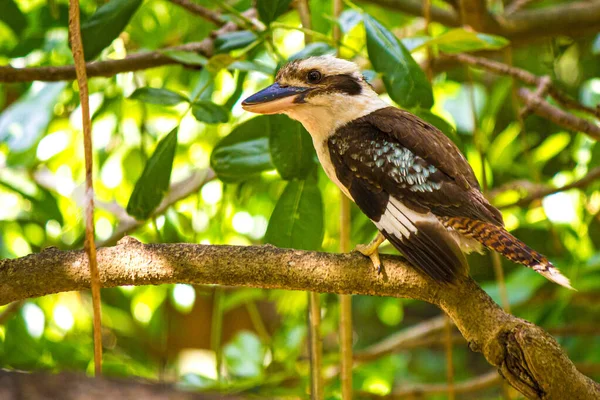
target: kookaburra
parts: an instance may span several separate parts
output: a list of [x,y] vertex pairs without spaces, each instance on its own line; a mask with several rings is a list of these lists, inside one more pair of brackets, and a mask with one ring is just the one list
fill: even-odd
[[264,114],[282,113],[301,122],[310,134],[319,159],[327,175],[373,222],[380,231],[377,238],[368,245],[359,245],[356,249],[372,259],[375,266],[381,269],[377,248],[386,238],[418,270],[441,282],[449,282],[469,269],[463,252],[481,251],[481,245],[498,252],[514,262],[527,266],[558,284],[570,288],[569,280],[541,254],[532,249],[505,230],[501,213],[484,198],[472,169],[457,147],[440,130],[410,113],[392,106],[383,101],[365,80],[356,64],[330,56],[319,56],[291,62],[280,69],[273,84],[244,100],[241,106],[248,111]]

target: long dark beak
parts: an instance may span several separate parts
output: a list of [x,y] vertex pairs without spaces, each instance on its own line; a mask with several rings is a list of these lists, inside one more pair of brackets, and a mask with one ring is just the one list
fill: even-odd
[[311,88],[306,87],[280,86],[277,82],[245,99],[242,103],[243,110],[244,109],[251,112],[265,114],[272,114],[279,113],[288,108],[294,105],[294,102],[298,95],[305,92]]

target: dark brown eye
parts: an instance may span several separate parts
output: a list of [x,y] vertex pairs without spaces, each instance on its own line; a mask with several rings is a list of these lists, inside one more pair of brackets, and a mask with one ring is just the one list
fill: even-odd
[[314,84],[320,82],[322,78],[322,76],[320,72],[316,70],[310,70],[307,75],[307,79],[308,83],[310,83]]

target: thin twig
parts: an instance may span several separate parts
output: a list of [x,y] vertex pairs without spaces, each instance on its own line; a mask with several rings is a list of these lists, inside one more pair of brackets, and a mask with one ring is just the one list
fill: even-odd
[[80,27],[80,19],[79,0],[69,0],[69,34],[76,72],[81,106],[83,133],[85,164],[86,188],[85,196],[86,200],[85,211],[86,218],[85,239],[85,248],[89,261],[91,289],[92,293],[93,315],[94,359],[95,375],[100,376],[102,372],[101,298],[100,289],[101,286],[96,255],[94,220],[93,158],[91,125],[89,105],[89,95],[83,46]]
[[509,6],[505,8],[504,13],[504,15],[509,16],[517,11],[518,11],[523,8],[529,4],[534,2],[538,0],[514,0]]
[[[215,178],[215,174],[213,170],[209,169],[194,172],[187,178],[172,185],[171,186],[168,194],[152,214],[151,218],[162,214],[170,207],[179,201],[198,191],[202,186]],[[107,239],[98,243],[99,247],[109,246],[113,245],[124,236],[147,222],[145,221],[140,221],[128,216],[120,220],[119,224],[112,235]]]
[[[339,295],[340,309],[340,341],[341,379],[342,399],[347,400],[351,400],[353,396],[352,388],[353,352],[352,299],[351,295]],[[350,251],[351,213],[350,212],[350,201],[348,197],[340,191],[340,230],[339,237],[340,253],[346,253]],[[338,54],[342,36],[340,27],[337,22],[343,10],[343,0],[333,0],[332,5],[332,16],[336,22],[333,26],[333,40],[338,46],[337,50]]]
[[[164,55],[161,51],[135,53],[119,60],[97,61],[86,63],[87,77],[110,77],[123,72],[128,72],[153,68],[161,66],[181,63]],[[27,68],[16,68],[5,66],[0,66],[0,82],[58,81],[68,81],[76,79],[76,73],[74,65],[37,67]],[[218,30],[213,32],[205,39],[199,42],[193,42],[178,46],[169,47],[162,50],[178,50],[198,53],[210,58],[213,53],[214,38],[225,33],[236,31],[240,28],[234,22],[228,22]],[[242,13],[249,18],[253,18],[256,14],[254,8]]]
[[[454,384],[453,386],[454,393],[460,394],[478,391],[492,387],[503,381],[497,371],[492,371],[490,372],[468,380]],[[450,386],[445,384],[430,384],[428,385],[417,385],[410,388],[395,391],[388,396],[381,397],[384,399],[403,399],[411,395],[428,394],[441,394],[448,393],[450,389]]]
[[200,5],[189,0],[168,0],[171,2],[185,9],[191,13],[200,17],[218,26],[223,26],[226,22],[226,20],[222,18],[219,13],[204,7]]
[[538,97],[528,89],[524,88],[520,88],[517,93],[520,99],[530,107],[533,113],[569,130],[582,132],[596,140],[600,140],[600,127],[594,123],[576,116],[552,105],[543,99]]
[[[525,197],[512,203],[501,205],[498,207],[502,209],[517,206],[521,207],[527,205],[534,201],[556,193],[577,188],[580,189],[584,188],[596,181],[600,180],[600,167],[595,167],[588,172],[585,176],[571,183],[556,188],[548,187],[539,188]],[[500,194],[501,192],[515,188],[515,183],[503,185],[502,190],[498,190],[496,196]],[[517,187],[522,187],[525,185],[521,184],[517,184]]]
[[[352,400],[352,395],[353,342],[352,311],[352,299],[351,295],[339,295],[340,305],[340,345],[342,398],[345,400]],[[350,212],[350,201],[344,194],[340,192],[340,253],[347,253],[350,249],[350,230],[351,225]]]
[[[302,26],[306,29],[310,30],[312,29],[310,7],[309,9],[308,0],[297,0],[295,4],[296,4],[296,8],[299,15]],[[308,33],[305,32],[305,44],[309,44],[312,40],[312,36]]]
[[[497,74],[512,76],[529,85],[538,87],[543,77],[537,76],[528,71],[485,58],[473,56],[468,54],[460,53],[462,54],[444,54],[443,58],[450,59],[473,66],[482,68]],[[565,107],[585,112],[600,119],[600,107],[595,109],[581,104],[563,93],[553,85],[549,85],[548,92],[558,103]]]
[[[534,93],[534,97],[541,99],[545,98],[547,94],[551,84],[551,80],[549,76],[542,76],[539,81],[535,92]],[[532,111],[532,103],[526,103],[522,110],[519,113],[519,117],[522,119],[526,118]]]
[[321,365],[322,367],[322,346],[320,330],[321,315],[320,304],[320,293],[310,291],[308,294],[309,303],[308,318],[309,330],[310,362],[311,400],[323,400],[323,381]]

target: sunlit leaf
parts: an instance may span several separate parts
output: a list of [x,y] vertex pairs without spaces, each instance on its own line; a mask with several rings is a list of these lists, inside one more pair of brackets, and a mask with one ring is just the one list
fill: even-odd
[[215,52],[218,53],[224,53],[228,52],[232,50],[243,48],[254,42],[257,38],[256,34],[251,31],[245,30],[241,31],[229,32],[220,35],[214,40]]
[[289,8],[291,0],[257,0],[256,5],[260,19],[267,25],[275,20]]
[[43,224],[50,220],[55,220],[61,224],[63,223],[63,216],[58,206],[57,200],[51,192],[44,188],[38,186],[36,189],[36,193],[30,194],[10,182],[0,180],[0,187],[4,187],[17,193],[27,200],[30,201],[32,206],[29,212],[31,214],[31,218]]
[[160,52],[168,57],[183,64],[204,66],[208,63],[208,59],[205,57],[195,52],[169,49],[165,49]]
[[112,0],[107,3],[101,5],[89,19],[81,24],[81,31],[85,57],[86,60],[91,60],[97,57],[103,49],[110,45],[114,39],[116,39],[128,24],[130,20],[141,4],[143,0]]
[[13,0],[0,0],[0,21],[4,22],[7,26],[11,28],[15,35],[19,36],[27,26],[27,20],[24,14]]
[[418,50],[425,46],[432,46],[437,45],[440,50],[447,53],[454,53],[487,50],[495,50],[500,49],[506,46],[510,43],[507,39],[499,36],[481,33],[461,28],[456,28],[442,34],[425,42],[412,50]]
[[534,149],[531,155],[533,160],[540,163],[544,163],[553,158],[566,148],[566,146],[570,143],[571,137],[570,133],[565,132],[561,132],[553,135],[544,140],[544,142]]
[[323,204],[320,191],[316,183],[309,180],[293,180],[288,183],[279,199],[271,216],[264,241],[279,247],[309,250],[318,250],[321,246],[324,232],[323,215]]
[[223,123],[229,121],[229,111],[225,107],[221,106],[209,101],[198,101],[192,104],[192,113],[198,121],[212,124],[219,123]]
[[173,161],[177,144],[177,136],[178,128],[175,128],[159,142],[153,154],[147,162],[143,171],[135,186],[127,206],[127,213],[139,220],[147,219],[162,200],[169,187],[171,173]]
[[23,97],[8,107],[0,116],[0,142],[7,142],[11,152],[22,152],[31,148],[40,138],[44,133],[53,114],[54,106],[58,97],[67,84],[61,82],[55,83],[35,83]]
[[232,63],[227,68],[231,70],[236,70],[249,72],[254,71],[263,73],[267,75],[272,75],[274,72],[274,68],[263,63],[257,60],[250,61],[236,61]]
[[339,17],[338,20],[342,32],[347,33],[355,27],[359,23],[362,21],[362,14],[356,10],[352,9],[347,9],[342,12]]
[[282,178],[287,180],[295,178],[304,179],[315,165],[315,154],[314,149],[310,135],[299,122],[292,120],[286,116],[282,115],[274,115],[268,117],[270,136],[270,149],[272,161]]
[[433,95],[431,86],[423,71],[411,56],[409,51],[398,41],[396,37],[377,21],[366,13],[363,17],[366,30],[368,54],[375,70],[383,75],[383,80],[389,95],[394,101],[403,107],[410,108],[419,106],[429,109],[433,104]]
[[135,90],[129,98],[133,100],[138,100],[147,103],[159,105],[173,106],[189,100],[184,96],[167,89],[146,87],[142,87]]
[[264,116],[258,116],[239,125],[227,136],[216,145],[211,155],[211,166],[221,180],[228,181],[239,181],[248,179],[255,176],[261,172],[274,169],[269,150],[269,144],[268,117]]
[[307,58],[312,56],[331,55],[335,53],[335,49],[327,43],[321,42],[312,42],[307,45],[301,50],[293,55],[289,57],[289,61],[299,59]]

